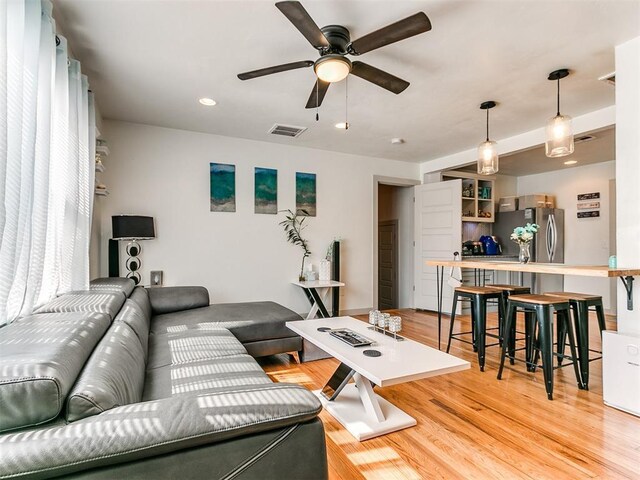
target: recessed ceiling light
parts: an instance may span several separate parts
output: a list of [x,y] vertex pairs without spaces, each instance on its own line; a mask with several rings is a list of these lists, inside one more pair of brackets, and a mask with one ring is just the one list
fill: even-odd
[[199,99],[199,103],[206,106],[215,106],[217,102],[216,101],[212,99],[207,97],[204,97]]
[[578,161],[574,160],[569,160],[564,162],[565,165],[573,165],[578,163]]
[[335,124],[335,128],[342,129],[348,129],[349,124],[345,122],[340,122]]
[[405,143],[405,140],[402,138],[392,138],[391,141],[392,144],[397,145]]

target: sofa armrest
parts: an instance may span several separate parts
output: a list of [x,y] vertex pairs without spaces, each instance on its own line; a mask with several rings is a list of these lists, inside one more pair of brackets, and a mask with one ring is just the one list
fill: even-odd
[[178,287],[156,287],[148,289],[149,298],[153,314],[156,315],[208,306],[210,301],[208,292],[205,287],[197,286],[180,286]]
[[0,478],[15,477],[36,477],[64,475],[83,470],[128,462],[231,439],[237,437],[306,422],[316,417],[322,408],[318,399],[303,386],[283,384],[247,386],[199,395],[178,396],[119,407],[65,426],[2,435],[0,439],[2,458],[0,465]]

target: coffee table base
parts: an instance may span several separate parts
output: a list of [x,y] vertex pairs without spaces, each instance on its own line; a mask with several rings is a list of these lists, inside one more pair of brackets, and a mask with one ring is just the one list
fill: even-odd
[[320,390],[314,391],[321,401],[324,408],[350,432],[357,440],[362,441],[417,425],[416,420],[388,401],[373,392],[371,400],[378,404],[382,418],[379,422],[375,414],[371,415],[365,408],[359,390],[353,382],[344,387],[333,401],[327,400],[322,394]]

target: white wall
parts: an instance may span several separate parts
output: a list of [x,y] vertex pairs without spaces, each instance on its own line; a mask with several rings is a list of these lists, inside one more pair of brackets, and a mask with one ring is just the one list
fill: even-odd
[[386,185],[379,185],[378,198],[378,209],[379,221],[392,220],[398,220],[398,304],[399,308],[413,308],[414,258],[414,249],[413,245],[414,233],[414,194],[413,187],[402,187]]
[[[640,203],[638,199],[640,183],[640,36],[616,48],[616,147],[617,235],[616,239],[618,263],[619,267],[640,267]],[[636,277],[634,289],[634,310],[628,312],[626,294],[623,287],[618,287],[618,328],[619,332],[640,334],[640,278]]]
[[[615,177],[615,161],[605,162],[517,178],[518,195],[545,193],[556,195],[556,207],[565,210],[565,220],[564,233],[565,239],[564,262],[568,264],[581,265],[607,264],[610,253],[610,239],[609,235],[610,219],[609,181]],[[590,293],[602,296],[605,309],[610,311],[612,302],[609,279],[569,276],[565,276],[564,291]],[[577,193],[600,192],[600,218],[577,219]]]
[[[301,313],[310,309],[303,293],[288,282],[297,277],[301,257],[299,249],[288,244],[278,223],[283,216],[253,214],[254,166],[278,168],[278,209],[295,209],[295,171],[317,173],[317,217],[309,219],[309,226],[305,233],[313,253],[311,260],[316,266],[335,237],[341,239],[342,279],[347,285],[341,303],[341,310],[367,310],[373,306],[372,282],[374,175],[419,179],[419,168],[416,164],[373,158],[120,122],[104,121],[103,132],[111,151],[103,178],[111,193],[102,206],[102,240],[101,275],[107,275],[106,242],[111,233],[110,215],[128,213],[150,215],[155,218],[157,239],[142,242],[142,283],[149,283],[149,270],[165,270],[165,285],[203,285],[208,288],[213,302],[273,300]],[[214,213],[209,211],[209,162],[236,164],[236,213]]]

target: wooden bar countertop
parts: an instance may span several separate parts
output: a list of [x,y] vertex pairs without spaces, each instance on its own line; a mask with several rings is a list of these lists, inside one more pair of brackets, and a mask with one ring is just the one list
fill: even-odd
[[598,277],[615,277],[640,276],[640,268],[610,268],[605,265],[572,265],[556,263],[540,263],[532,262],[524,264],[516,261],[494,260],[480,260],[475,259],[471,260],[454,261],[452,260],[427,260],[426,265],[431,266],[456,267],[473,269],[494,270],[519,272],[530,273],[553,274]]

